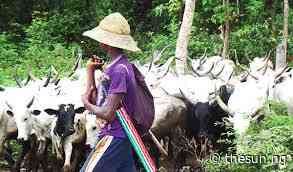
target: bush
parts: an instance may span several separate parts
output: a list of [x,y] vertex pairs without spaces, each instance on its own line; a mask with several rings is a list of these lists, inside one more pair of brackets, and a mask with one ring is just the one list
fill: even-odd
[[259,158],[257,163],[228,163],[224,155],[221,156],[219,161],[216,162],[219,164],[214,164],[212,160],[216,154],[212,155],[210,159],[205,161],[204,163],[208,171],[221,171],[236,172],[240,171],[247,172],[254,171],[269,172],[273,171],[278,172],[285,172],[293,170],[293,145],[293,116],[288,116],[286,109],[286,106],[276,102],[269,102],[271,110],[269,113],[264,108],[262,112],[265,117],[262,121],[258,122],[252,122],[246,134],[242,137],[237,139],[237,154],[233,157],[237,157],[244,156],[248,157]]

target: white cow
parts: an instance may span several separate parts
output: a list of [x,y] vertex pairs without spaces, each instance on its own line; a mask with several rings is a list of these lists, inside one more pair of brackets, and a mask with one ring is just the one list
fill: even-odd
[[28,136],[30,135],[32,128],[32,119],[30,118],[31,114],[31,110],[30,109],[33,103],[35,98],[34,95],[34,90],[32,90],[28,88],[15,88],[13,89],[7,90],[5,93],[5,103],[8,108],[9,108],[8,112],[12,115],[16,123],[16,125],[18,129],[18,136],[17,138],[25,141],[28,140]]
[[262,77],[266,77],[268,78],[273,77],[273,76],[275,72],[273,68],[273,65],[269,58],[261,58],[255,57],[249,64],[249,68],[250,76],[249,74],[247,80],[255,80],[256,78],[260,79]]
[[292,91],[289,91],[293,88],[293,84],[292,71],[288,72],[285,73],[276,80],[272,88],[271,87],[270,98],[271,98],[277,101],[279,101],[284,103],[287,105],[288,111],[289,114],[293,114],[293,95]]
[[231,120],[237,133],[241,135],[245,133],[246,130],[249,126],[251,120],[258,111],[262,108],[264,104],[268,99],[272,91],[272,86],[275,78],[281,75],[281,73],[285,71],[285,68],[278,71],[274,71],[273,74],[267,75],[262,75],[258,80],[252,79],[245,81],[247,82],[240,83],[236,85],[234,91],[230,97],[227,107],[222,108],[225,109],[233,116],[230,120]]
[[228,107],[233,113],[233,117],[231,120],[237,133],[241,134],[240,135],[244,133],[249,126],[249,124],[253,115],[262,107],[267,99],[268,95],[268,86],[260,81],[261,82],[249,82],[241,83],[235,87],[235,89],[230,98],[228,102]]
[[0,102],[0,109],[1,107],[0,114],[0,155],[2,155],[3,151],[4,143],[6,139],[8,133],[6,132],[8,127],[7,125],[10,117],[9,116],[7,113],[7,109],[5,107],[7,106],[3,103],[5,102]]
[[85,144],[90,146],[90,148],[93,148],[97,142],[98,138],[98,133],[99,135],[100,130],[103,126],[104,124],[103,120],[98,119],[95,115],[91,114],[87,111],[84,112],[84,113],[86,121],[86,142]]
[[211,77],[213,79],[220,79],[225,82],[227,82],[231,77],[234,73],[235,64],[234,63],[232,60],[226,59],[220,56],[213,56],[211,57],[205,58],[203,57],[199,59],[191,59],[191,63],[193,70],[196,74],[198,74]]

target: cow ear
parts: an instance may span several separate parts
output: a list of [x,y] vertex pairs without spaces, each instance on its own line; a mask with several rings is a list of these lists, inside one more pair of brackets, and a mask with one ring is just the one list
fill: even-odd
[[41,111],[39,110],[34,110],[33,109],[32,114],[36,116],[40,115]]
[[75,108],[75,113],[82,113],[86,110],[85,107],[80,107],[76,109]]
[[52,109],[45,109],[44,111],[49,115],[56,115],[56,117],[59,113],[58,114],[59,111]]
[[13,117],[14,115],[12,111],[8,110],[6,112],[9,116]]

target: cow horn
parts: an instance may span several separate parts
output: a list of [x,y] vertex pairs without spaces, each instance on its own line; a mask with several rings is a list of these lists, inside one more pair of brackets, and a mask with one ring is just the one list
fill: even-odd
[[218,104],[221,108],[223,110],[227,112],[229,116],[231,116],[232,118],[233,114],[233,113],[229,108],[223,101],[219,95],[217,93],[216,98],[216,100]]
[[220,71],[216,74],[214,75],[211,71],[211,75],[214,79],[218,77],[223,71],[225,67],[225,66],[224,64]]
[[280,77],[288,68],[287,64],[282,70],[279,71],[281,72],[278,72],[275,74],[274,79],[276,79]]
[[170,58],[169,58],[166,63],[162,66],[161,67],[163,70],[164,71],[162,76],[158,77],[158,79],[162,79],[165,75],[166,76],[169,71],[170,67],[170,66],[175,58],[175,56],[174,56]]
[[51,69],[52,67],[52,72],[56,75],[58,75],[58,72],[54,66],[52,64]]
[[168,153],[163,147],[155,136],[151,130],[149,130],[149,132],[151,136],[152,139],[159,150],[164,156],[168,157]]
[[47,77],[47,78],[43,86],[43,87],[47,87],[50,81],[52,73],[52,67],[50,67]]
[[155,64],[159,61],[162,56],[164,51],[169,47],[172,45],[170,44],[166,46],[157,54],[158,55],[154,57],[153,63]]
[[28,75],[27,78],[26,83],[25,81],[24,86],[28,86],[27,85],[31,79],[30,75]]
[[15,68],[15,72],[13,78],[14,76],[14,81],[15,79],[17,86],[18,84],[18,87],[22,88],[23,86],[23,84],[19,81],[17,73],[17,68]]
[[60,89],[57,94],[58,95],[60,95],[61,91]]
[[151,60],[148,70],[149,71],[151,70],[152,66],[159,62],[160,58],[162,57],[163,53],[167,48],[171,46],[171,44],[170,44],[166,46],[160,51],[154,51],[153,55],[151,56]]
[[265,68],[262,74],[263,76],[266,72],[268,67],[268,63],[270,59],[271,50],[270,50],[265,59],[265,65],[264,66]]
[[34,101],[35,97],[33,96],[29,103],[27,104],[27,108],[30,108],[32,105]]
[[248,76],[249,74],[253,79],[258,80],[260,79],[252,74],[250,73],[252,72],[246,71],[248,72]]
[[60,74],[53,65],[52,68],[52,69],[55,76],[52,81],[51,83],[54,83],[56,86],[56,82],[61,79],[58,79],[60,75]]
[[270,58],[270,57],[272,50],[270,50],[266,55],[264,59],[262,60],[265,61]]
[[154,59],[154,55],[150,57],[152,58],[151,59],[150,64],[148,68],[148,73],[151,69],[153,64]]
[[157,79],[159,80],[163,78],[167,75],[169,71],[169,66],[167,69],[163,74],[164,75],[159,76]]
[[202,66],[205,62],[206,64],[207,58],[202,59],[204,60],[200,60],[199,64],[200,62],[200,66]]
[[33,81],[39,80],[38,79],[37,77],[33,75],[32,71],[32,67],[30,65],[29,68],[28,74]]
[[207,71],[201,74],[202,73],[199,73],[196,69],[195,70],[191,64],[192,71],[196,74],[196,75],[201,77],[204,76],[205,76],[213,70],[215,64],[214,63],[210,66],[212,67]]
[[[187,60],[192,61],[193,59],[191,57],[187,56]],[[176,60],[178,60],[182,61],[182,59],[176,57]]]
[[160,86],[159,88],[167,95],[170,96],[172,95],[164,88]]
[[226,86],[228,84],[232,77],[234,73],[234,69],[233,69],[229,77],[228,78],[228,79],[226,83]]
[[72,70],[72,71],[68,76],[69,78],[74,74],[77,69],[81,64],[82,58],[83,57],[79,55]]
[[187,97],[179,87],[179,90],[182,98],[186,101],[187,101],[188,104],[192,104],[192,101],[188,98]]
[[60,79],[58,79],[54,82],[54,86],[55,84],[57,86],[60,81]]
[[[252,74],[251,73],[248,69],[245,68],[240,65],[238,66],[243,70],[247,72],[247,74],[256,80],[258,80],[260,79]],[[246,75],[246,77],[247,77],[247,76]]]
[[236,66],[240,66],[240,65],[237,53],[236,49],[234,49],[235,58],[235,62]]
[[200,65],[204,64],[205,63],[207,59],[206,54],[207,48],[205,48],[205,50],[203,54],[200,58]]
[[11,105],[6,101],[5,102],[8,107],[8,108],[12,110],[13,109]]

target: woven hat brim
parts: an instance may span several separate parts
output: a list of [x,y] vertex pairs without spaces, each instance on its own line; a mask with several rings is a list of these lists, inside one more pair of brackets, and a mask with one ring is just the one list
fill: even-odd
[[102,29],[99,26],[91,30],[87,31],[84,32],[83,35],[102,43],[103,43],[110,46],[119,48],[124,49],[135,52],[142,51],[137,47],[137,43],[134,40],[130,35],[122,35],[109,32]]

